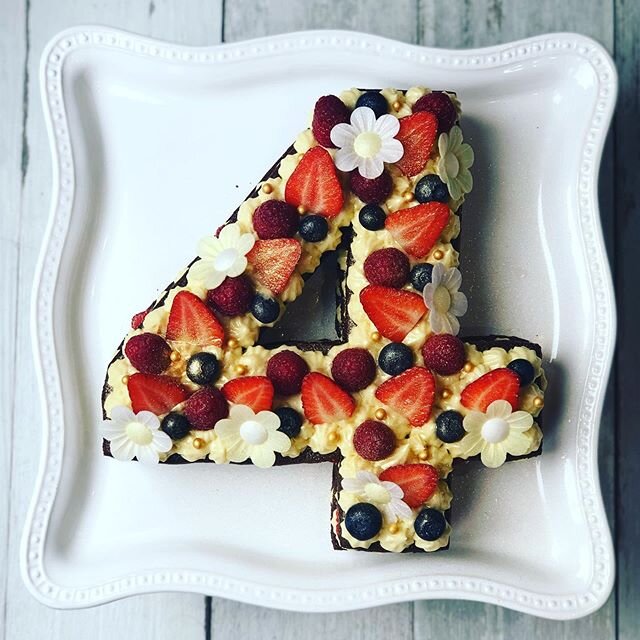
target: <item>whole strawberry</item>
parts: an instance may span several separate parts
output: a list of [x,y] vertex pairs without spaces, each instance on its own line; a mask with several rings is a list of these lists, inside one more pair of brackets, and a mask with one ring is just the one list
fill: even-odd
[[334,126],[340,123],[345,123],[349,121],[350,112],[346,105],[335,95],[329,95],[319,98],[315,105],[312,123],[312,131],[317,141],[324,147],[335,148],[330,138],[330,133]]

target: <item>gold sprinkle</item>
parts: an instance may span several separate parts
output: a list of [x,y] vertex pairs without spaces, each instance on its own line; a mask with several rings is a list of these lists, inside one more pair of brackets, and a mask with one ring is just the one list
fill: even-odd
[[401,107],[402,106],[400,101],[397,100],[392,103],[392,106],[395,111],[399,111]]
[[387,416],[387,414],[385,410],[381,408],[380,408],[375,411],[375,418],[378,420],[384,420]]
[[248,370],[247,366],[243,364],[237,364],[235,368],[235,372],[239,375],[241,376],[246,374]]
[[389,526],[389,531],[391,534],[395,534],[399,532],[399,525],[396,523],[394,523]]
[[170,355],[170,360],[175,363],[181,359],[181,354],[177,351],[172,351]]
[[193,447],[196,449],[201,449],[205,446],[205,442],[202,438],[196,437],[195,437],[192,442]]
[[444,257],[444,253],[442,250],[438,249],[434,252],[433,257],[435,258],[433,259],[440,260]]
[[127,385],[129,381],[130,377],[128,375],[124,375],[121,380],[122,384]]
[[428,455],[427,451],[423,451],[418,454],[418,458],[422,461],[427,461],[428,459]]
[[269,183],[264,183],[262,187],[262,191],[266,194],[271,194],[273,191],[273,186]]
[[441,397],[446,400],[452,397],[452,391],[446,388],[442,390]]
[[299,205],[297,209],[299,214],[302,215],[304,215],[306,211],[304,207],[301,205]]
[[339,436],[338,436],[337,432],[333,431],[332,431],[328,433],[327,437],[328,441],[333,443],[337,442]]
[[228,348],[233,349],[237,348],[239,343],[238,343],[237,339],[233,338],[229,338],[227,342],[227,344]]
[[374,331],[371,335],[371,340],[374,342],[379,342],[381,339],[381,335],[378,331]]
[[414,199],[414,195],[413,192],[409,191],[408,191],[403,194],[403,198],[406,202],[410,202]]
[[468,373],[474,370],[474,364],[470,362],[466,362],[464,365],[464,371]]
[[534,398],[533,402],[534,406],[538,408],[542,408],[544,405],[544,399],[541,397],[538,396]]

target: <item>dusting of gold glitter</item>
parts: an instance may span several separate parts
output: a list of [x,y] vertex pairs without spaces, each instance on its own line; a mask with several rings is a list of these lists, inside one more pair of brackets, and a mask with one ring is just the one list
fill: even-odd
[[444,253],[442,250],[438,249],[434,252],[433,257],[435,258],[433,259],[440,260],[444,257]]
[[273,186],[269,183],[264,183],[262,187],[262,191],[266,194],[271,194],[273,191]]
[[464,371],[468,373],[472,371],[473,371],[474,367],[473,363],[469,362],[466,362],[464,365]]
[[127,385],[129,381],[129,377],[128,375],[124,375],[121,380],[122,384]]
[[181,354],[177,351],[172,351],[170,355],[170,360],[175,363],[181,359]]
[[193,447],[196,449],[201,449],[205,446],[205,442],[202,438],[196,437],[195,437],[192,442]]
[[544,399],[541,397],[538,396],[534,398],[533,402],[534,406],[538,408],[542,408],[544,405]]
[[375,414],[375,418],[378,420],[384,420],[387,416],[387,414],[385,410],[381,408],[380,408],[376,410]]
[[450,390],[446,388],[442,390],[441,397],[445,400],[451,398],[452,394],[451,390]]

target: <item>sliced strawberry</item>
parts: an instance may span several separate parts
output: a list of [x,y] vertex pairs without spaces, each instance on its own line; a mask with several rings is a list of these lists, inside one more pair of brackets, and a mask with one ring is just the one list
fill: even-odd
[[449,221],[449,208],[447,204],[436,201],[426,203],[400,210],[387,216],[385,223],[385,227],[409,255],[417,259],[423,259],[432,248]]
[[461,404],[469,409],[485,412],[490,404],[497,400],[505,400],[510,403],[514,412],[518,407],[518,401],[520,385],[520,379],[515,372],[507,368],[500,368],[488,372],[464,388],[461,394]]
[[255,413],[266,410],[271,410],[274,393],[274,387],[270,380],[264,376],[249,376],[229,380],[222,388],[222,393],[229,402],[246,405],[252,408]]
[[407,176],[414,176],[421,172],[425,167],[431,153],[437,135],[438,121],[436,115],[430,112],[418,112],[400,119],[400,128],[396,138],[402,143],[404,152],[402,157],[395,165]]
[[177,379],[164,375],[136,373],[130,376],[127,385],[133,411],[137,412],[146,410],[158,415],[165,414],[178,404],[185,401],[189,396],[188,390],[179,383]]
[[304,413],[307,419],[314,424],[338,422],[351,416],[355,409],[355,402],[351,396],[338,386],[335,382],[325,375],[315,372],[306,375],[303,381],[301,398]]
[[290,238],[282,238],[267,240],[257,240],[251,250],[247,255],[247,259],[252,266],[255,278],[275,295],[279,294],[285,289],[301,255],[301,245],[297,240]]
[[166,335],[167,340],[188,342],[200,346],[206,346],[210,345],[221,346],[224,338],[224,330],[214,314],[204,302],[193,293],[186,291],[180,291],[174,298],[168,320]]
[[413,367],[382,383],[375,393],[376,398],[407,418],[412,426],[420,426],[426,423],[429,419],[435,396],[436,383],[433,374],[428,370],[422,367]]
[[388,468],[381,473],[379,477],[381,481],[389,481],[398,485],[403,491],[404,495],[402,499],[410,508],[418,508],[433,496],[437,488],[438,480],[438,472],[434,467],[428,464],[404,464]]
[[297,207],[301,206],[308,212],[318,214],[330,218],[340,213],[344,202],[342,189],[332,157],[326,149],[316,146],[307,151],[294,171],[287,181],[285,189],[285,201]]
[[401,342],[425,314],[426,308],[422,296],[413,292],[375,285],[369,285],[360,292],[360,301],[366,313],[381,334],[385,337],[396,342]]

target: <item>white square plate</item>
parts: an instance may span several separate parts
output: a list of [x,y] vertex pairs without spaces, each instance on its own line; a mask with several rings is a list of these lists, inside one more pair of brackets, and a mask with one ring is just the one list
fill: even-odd
[[[575,618],[599,608],[611,590],[614,573],[612,546],[599,490],[596,447],[603,394],[612,357],[615,328],[613,293],[600,230],[596,186],[603,142],[615,102],[617,78],[611,59],[599,44],[576,34],[553,34],[489,49],[462,51],[426,49],[363,34],[330,31],[292,34],[209,48],[185,48],[99,27],[82,27],[59,34],[42,55],[41,84],[54,164],[52,209],[34,289],[33,331],[44,418],[42,464],[22,546],[23,577],[34,595],[52,607],[83,607],[138,593],[165,590],[195,591],[278,608],[315,611],[345,610],[411,599],[460,598],[486,601],[551,618]],[[464,133],[476,150],[475,189],[463,210],[462,268],[470,301],[464,332],[519,335],[542,344],[550,381],[543,456],[490,470],[471,465],[454,476],[454,529],[450,551],[435,554],[383,555],[332,551],[329,534],[330,464],[270,469],[205,465],[145,467],[102,458],[98,430],[101,419],[100,395],[105,369],[134,312],[144,307],[191,257],[197,240],[223,222],[304,125],[317,96],[351,87],[407,87],[418,84],[458,91],[464,108]]]

